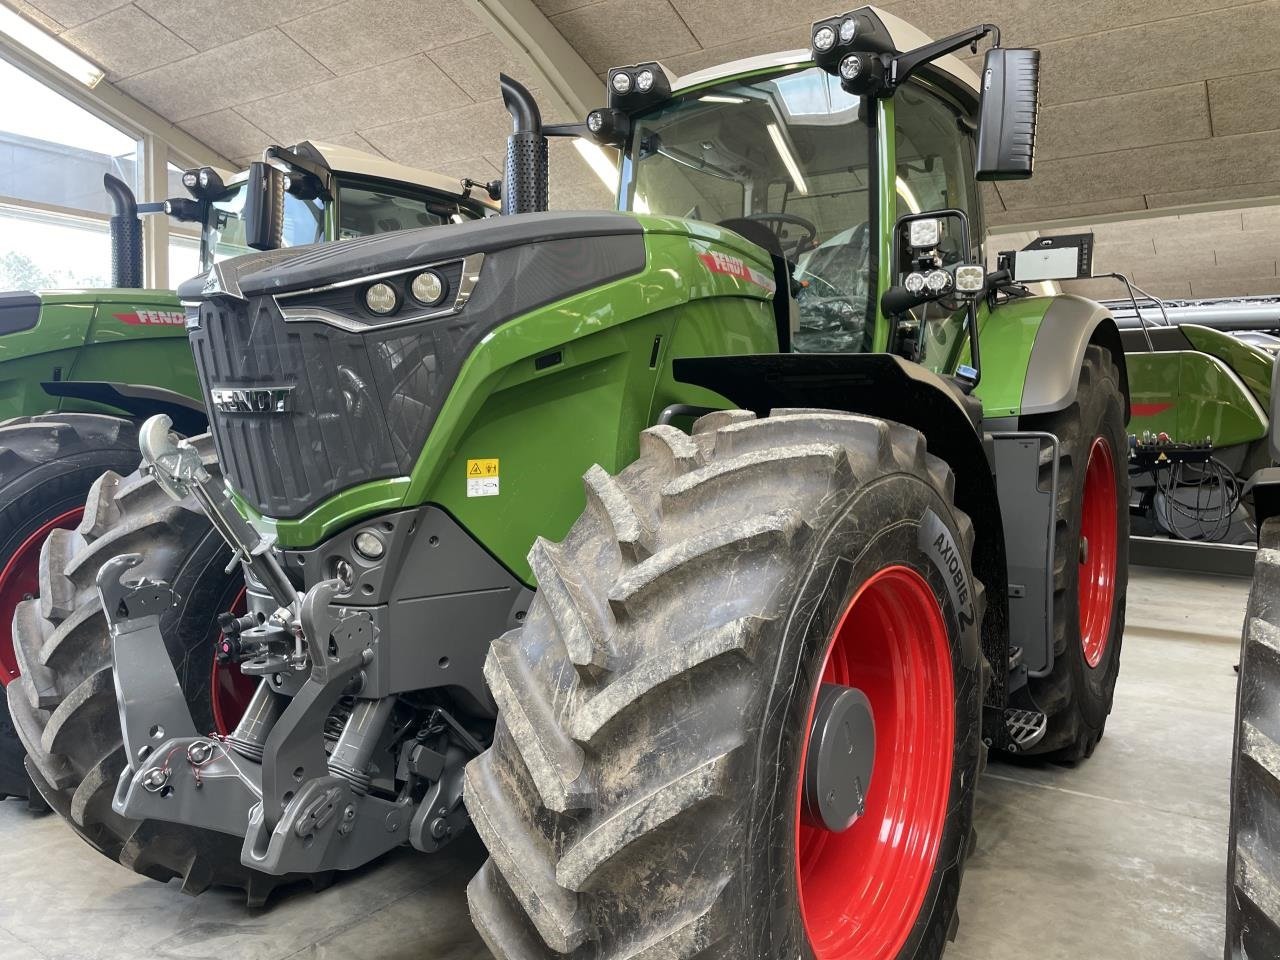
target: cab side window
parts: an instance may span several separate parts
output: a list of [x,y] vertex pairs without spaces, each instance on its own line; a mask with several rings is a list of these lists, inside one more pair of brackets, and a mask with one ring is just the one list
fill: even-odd
[[973,174],[975,158],[975,134],[963,119],[960,111],[947,100],[915,83],[907,83],[895,97],[897,204],[896,216],[942,208],[959,208],[969,216],[971,233],[967,244],[953,233],[944,240],[942,255],[949,262],[982,262],[978,256],[983,234],[981,201]]

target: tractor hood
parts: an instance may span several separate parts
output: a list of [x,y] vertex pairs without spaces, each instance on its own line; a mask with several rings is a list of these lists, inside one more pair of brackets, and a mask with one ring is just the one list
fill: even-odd
[[[646,270],[645,230],[637,218],[611,213],[531,214],[399,232],[227,260],[178,291],[189,308],[188,329],[221,463],[245,502],[265,518],[298,518],[335,492],[363,483],[408,475],[464,362],[490,331],[538,308]],[[414,279],[431,274],[433,296],[414,296]],[[370,307],[369,291],[377,285],[384,298],[379,313]]]
[[179,287],[179,297],[186,302],[219,293],[240,297],[283,294],[358,283],[382,276],[472,256],[543,243],[609,237],[632,236],[640,247],[643,227],[635,217],[616,213],[562,213],[556,212],[492,218],[461,224],[451,224],[377,234],[345,241],[287,248],[234,258],[215,265],[210,276],[190,280]]

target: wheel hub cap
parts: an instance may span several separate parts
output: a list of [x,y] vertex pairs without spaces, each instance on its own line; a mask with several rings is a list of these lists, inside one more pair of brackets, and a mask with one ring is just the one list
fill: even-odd
[[847,830],[865,810],[866,795],[869,790],[875,751],[875,728],[870,703],[865,694],[857,688],[825,682],[820,688],[809,742],[802,807],[805,824],[837,833]]
[[1081,521],[1081,545],[1079,553],[1078,594],[1079,625],[1083,657],[1090,668],[1097,668],[1102,662],[1110,637],[1118,557],[1118,502],[1111,446],[1105,438],[1097,437],[1091,446],[1085,479]]

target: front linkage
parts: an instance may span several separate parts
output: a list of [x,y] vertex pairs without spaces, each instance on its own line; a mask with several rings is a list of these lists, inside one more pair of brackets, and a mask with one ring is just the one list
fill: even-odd
[[299,594],[265,540],[237,513],[220,484],[203,468],[198,450],[170,433],[168,419],[160,415],[145,423],[140,440],[143,458],[159,484],[174,500],[195,499],[233,550],[250,584],[251,608],[276,606],[227,623],[233,642],[223,647],[244,674],[261,678],[241,723],[226,737],[200,735],[193,720],[160,630],[161,615],[179,600],[165,582],[122,579],[142,558],[135,553],[116,557],[102,566],[96,582],[110,629],[117,700],[128,763],[119,780],[112,808],[130,819],[171,821],[245,837],[240,859],[245,866],[277,876],[354,868],[405,842],[426,853],[440,848],[466,825],[461,800],[462,764],[485,747],[440,706],[428,711],[415,736],[404,739],[390,783],[400,785],[391,798],[371,793],[375,749],[385,744],[398,696],[380,696],[374,665],[379,632],[374,615],[333,602],[351,587],[351,570],[338,564],[334,574]]

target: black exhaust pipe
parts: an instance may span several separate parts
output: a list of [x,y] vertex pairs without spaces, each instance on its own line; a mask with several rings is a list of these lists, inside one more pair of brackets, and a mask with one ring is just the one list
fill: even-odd
[[505,215],[544,211],[548,209],[548,143],[542,132],[542,123],[539,108],[529,91],[521,83],[501,73],[500,84],[504,103],[513,121],[513,134],[509,137],[503,189],[501,213]]
[[143,282],[142,257],[142,224],[138,214],[136,199],[132,191],[124,181],[110,174],[104,174],[104,185],[113,205],[114,214],[109,220],[112,264],[112,286],[118,288],[140,288]]

